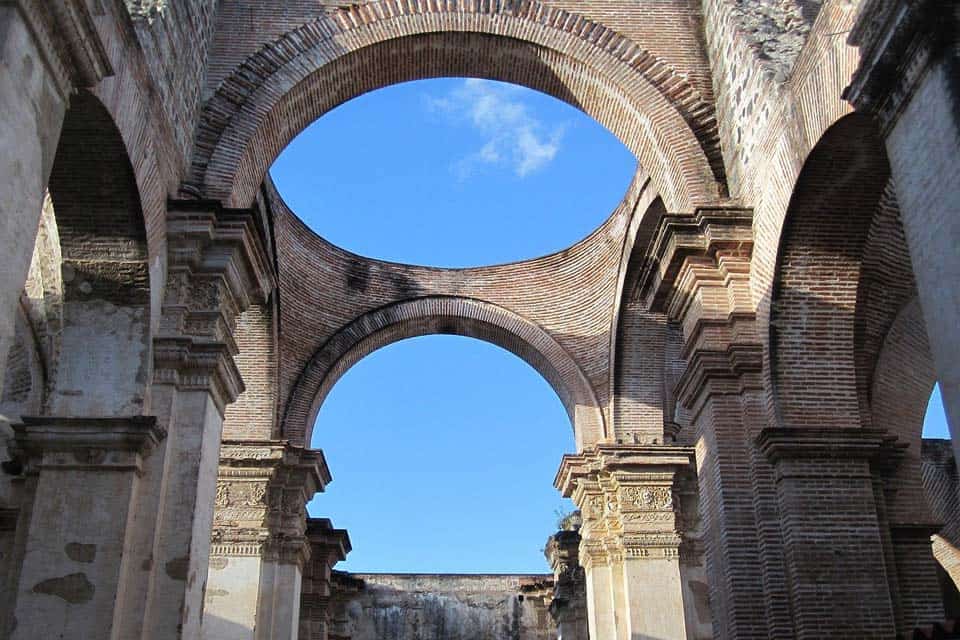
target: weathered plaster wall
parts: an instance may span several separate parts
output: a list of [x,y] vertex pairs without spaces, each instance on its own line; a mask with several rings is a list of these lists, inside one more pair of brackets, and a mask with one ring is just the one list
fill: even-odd
[[347,607],[353,630],[352,640],[555,640],[557,632],[549,613],[542,604],[528,598],[521,599],[521,586],[524,580],[553,578],[550,576],[489,575],[371,574],[352,574],[367,585]]

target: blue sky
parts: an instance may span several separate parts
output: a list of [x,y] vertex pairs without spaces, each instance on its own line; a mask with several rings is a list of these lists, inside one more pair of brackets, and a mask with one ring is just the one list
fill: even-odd
[[511,85],[480,80],[438,79],[396,85],[358,97],[321,117],[290,144],[270,171],[284,199],[310,226],[336,245],[369,257],[432,266],[458,267],[511,262],[563,250],[598,227],[621,201],[637,167],[635,157],[603,127],[571,106],[542,94]]
[[[297,137],[274,164],[271,174],[291,208],[322,236],[342,247],[366,256],[409,263],[461,267],[521,260],[566,248],[595,229],[619,203],[636,168],[633,156],[605,129],[569,105],[526,89],[486,81],[444,79],[402,84],[364,95],[330,112]],[[541,548],[556,524],[556,512],[573,508],[551,486],[562,455],[575,449],[569,420],[556,394],[534,369],[508,352],[480,341],[452,336],[428,336],[392,344],[359,361],[334,387],[321,409],[312,445],[324,449],[335,480],[310,506],[310,514],[327,517],[349,530],[355,550],[339,568],[352,571],[423,572],[546,572]],[[942,405],[935,393],[924,435],[946,438]]]

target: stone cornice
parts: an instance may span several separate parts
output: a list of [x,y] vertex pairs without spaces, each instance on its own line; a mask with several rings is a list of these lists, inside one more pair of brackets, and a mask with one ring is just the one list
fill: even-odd
[[742,258],[748,265],[753,248],[752,210],[734,206],[699,207],[693,214],[671,214],[663,216],[651,241],[648,253],[650,257],[638,281],[638,294],[648,308],[656,311],[669,312],[672,320],[678,320],[689,303],[688,298],[691,293],[690,280],[697,280],[696,271],[704,271],[698,278],[723,280],[732,268],[725,265],[721,271],[715,270],[723,256]]
[[24,416],[21,424],[13,424],[14,434],[14,448],[17,456],[26,459],[28,472],[35,472],[47,467],[140,472],[142,456],[148,453],[167,435],[153,416],[135,416],[115,418],[72,418],[45,416],[38,417]]
[[154,384],[171,384],[184,391],[208,391],[212,396],[214,402],[222,416],[227,405],[233,402],[244,390],[242,378],[233,357],[237,348],[231,342],[201,341],[182,336],[161,336],[154,339]]
[[883,130],[887,131],[893,126],[931,63],[956,40],[960,10],[938,0],[865,0],[862,4],[856,21],[848,39],[849,44],[860,48],[861,62],[843,96],[859,111],[876,115]]
[[224,278],[241,311],[254,302],[264,303],[275,285],[275,277],[268,255],[264,233],[258,226],[256,212],[245,209],[229,209],[210,201],[171,201],[168,205],[168,249],[171,266],[186,265],[193,274],[206,273],[220,275]]
[[63,96],[67,96],[76,88],[93,87],[105,77],[114,74],[105,49],[94,24],[94,19],[85,0],[0,0],[0,4],[12,5],[21,13],[33,36],[45,63]]
[[775,427],[764,429],[756,439],[756,443],[761,452],[774,464],[786,460],[855,460],[876,461],[890,437],[884,431],[858,428]]

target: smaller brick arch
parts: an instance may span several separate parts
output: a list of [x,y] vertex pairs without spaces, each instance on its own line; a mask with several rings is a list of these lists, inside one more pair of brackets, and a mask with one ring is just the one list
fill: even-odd
[[536,2],[475,3],[471,2],[409,3],[392,0],[379,0],[364,6],[338,11],[297,28],[255,53],[222,82],[201,113],[189,178],[182,187],[185,194],[219,199],[231,206],[248,206],[277,154],[298,133],[325,112],[358,95],[399,82],[445,76],[481,77],[514,83],[542,91],[585,111],[619,137],[635,154],[673,211],[686,211],[696,204],[714,200],[725,180],[713,105],[694,89],[688,79],[633,42],[581,16]]
[[326,396],[343,374],[365,356],[382,347],[406,338],[438,334],[450,334],[476,338],[499,346],[515,354],[536,369],[555,390],[566,408],[574,430],[578,451],[603,440],[605,433],[603,415],[596,397],[586,377],[574,360],[548,333],[534,323],[497,305],[471,298],[432,296],[397,303],[369,312],[342,328],[315,353],[292,391],[282,423],[282,437],[298,443],[309,443],[315,419]]
[[62,288],[55,303],[62,310],[51,351],[44,411],[54,415],[100,416],[141,414],[148,409],[147,400],[151,362],[151,280],[146,223],[134,168],[119,128],[105,104],[94,94],[83,90],[72,97],[65,119],[47,186],[52,204],[50,226],[58,251],[42,251],[36,256],[41,268],[60,270]]

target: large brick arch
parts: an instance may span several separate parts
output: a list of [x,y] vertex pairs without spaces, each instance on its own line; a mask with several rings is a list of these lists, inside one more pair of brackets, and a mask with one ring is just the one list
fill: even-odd
[[858,389],[855,350],[856,316],[865,245],[870,227],[891,174],[883,145],[871,118],[854,113],[841,119],[828,130],[809,155],[798,180],[785,219],[774,282],[770,328],[770,346],[773,392],[778,421],[784,426],[854,427],[863,425]]
[[478,3],[461,1],[408,3],[397,0],[383,0],[320,17],[265,46],[223,81],[202,112],[190,175],[183,188],[186,194],[220,199],[232,207],[249,205],[275,157],[296,134],[328,110],[362,93],[403,81],[444,76],[484,77],[523,85],[551,95],[585,111],[614,133],[633,151],[672,211],[690,210],[694,204],[715,200],[724,178],[712,105],[703,100],[687,79],[638,46],[605,27],[573,14],[535,2]]
[[436,334],[450,334],[476,338],[498,345],[523,359],[541,374],[555,390],[566,408],[574,429],[578,451],[602,440],[605,434],[602,410],[588,380],[571,356],[546,332],[534,323],[497,305],[471,298],[432,296],[402,302],[372,311],[356,319],[334,335],[315,353],[292,391],[283,420],[281,437],[309,444],[315,419],[326,396],[343,374],[365,356],[382,347],[406,338]]

